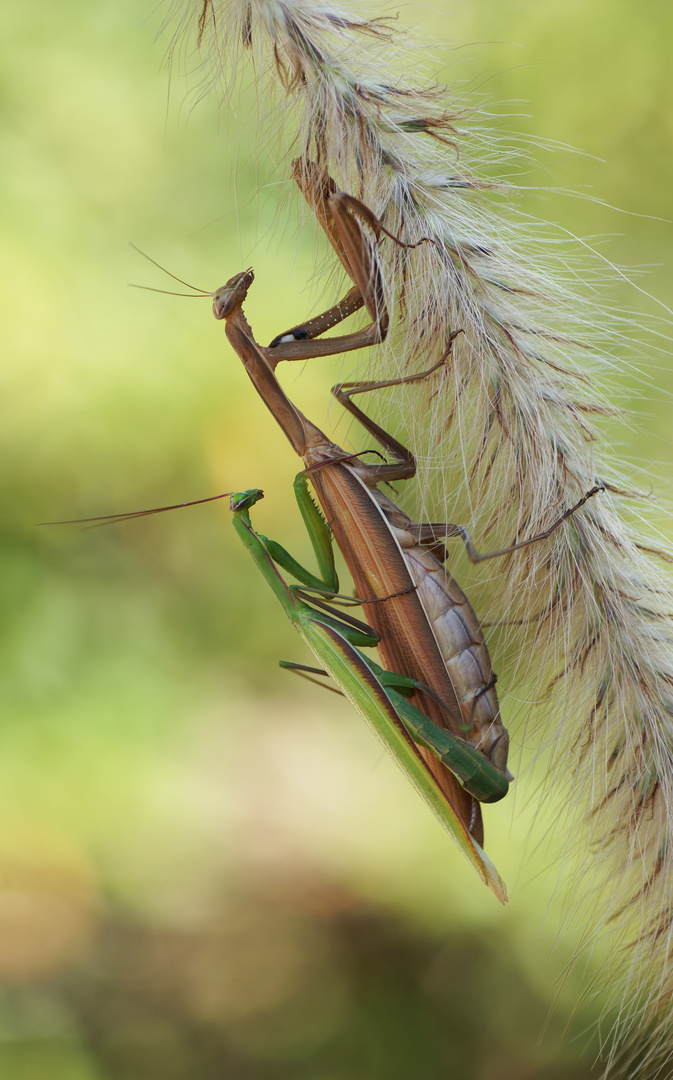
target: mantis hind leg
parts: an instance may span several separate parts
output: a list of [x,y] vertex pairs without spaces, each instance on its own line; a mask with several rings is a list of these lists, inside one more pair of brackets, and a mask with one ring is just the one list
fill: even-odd
[[[406,730],[413,742],[426,748],[453,772],[468,792],[480,802],[497,802],[506,795],[513,776],[492,756],[488,756],[434,722],[407,700],[410,691],[416,688],[428,693],[429,688],[413,679],[386,671],[367,658],[367,664],[385,690],[397,714],[398,720]],[[279,665],[326,689],[338,694],[342,693],[339,689],[322,682],[322,677],[328,677],[330,673],[323,669],[281,660]]]
[[578,502],[562,514],[546,529],[533,536],[502,549],[485,553],[478,552],[467,529],[463,526],[449,523],[411,524],[406,529],[414,535],[419,544],[435,549],[439,547],[443,540],[458,537],[462,538],[469,560],[474,563],[508,555],[547,538],[562,524],[571,517],[591,498],[606,489],[603,484],[598,483],[580,498]]

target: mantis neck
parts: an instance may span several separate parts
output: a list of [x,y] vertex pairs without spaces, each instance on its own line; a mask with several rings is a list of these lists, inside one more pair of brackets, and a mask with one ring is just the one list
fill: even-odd
[[309,465],[325,459],[340,451],[319,428],[306,418],[289,399],[278,382],[272,364],[262,348],[255,341],[243,314],[240,310],[233,319],[228,320],[225,331],[229,340],[242,362],[257,392],[285,434],[296,453]]

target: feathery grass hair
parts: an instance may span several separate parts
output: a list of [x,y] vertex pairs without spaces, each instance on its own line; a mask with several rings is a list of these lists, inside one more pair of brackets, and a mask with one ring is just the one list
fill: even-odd
[[[613,936],[614,969],[607,974],[620,1010],[606,1052],[631,1032],[649,1031],[647,1041],[634,1049],[624,1068],[633,1075],[654,1075],[672,1050],[673,976],[673,622],[673,596],[652,549],[644,546],[621,507],[636,497],[605,453],[592,418],[615,412],[597,393],[592,373],[620,346],[629,318],[595,304],[592,271],[568,257],[525,219],[505,216],[487,193],[500,188],[467,163],[473,154],[484,174],[501,154],[499,135],[489,138],[473,114],[474,134],[462,130],[469,115],[447,109],[437,88],[410,70],[408,40],[393,22],[377,18],[366,20],[316,0],[174,0],[172,14],[182,14],[175,44],[187,33],[201,51],[214,85],[230,82],[242,52],[252,52],[263,99],[285,102],[300,171],[313,162],[329,171],[339,187],[363,201],[391,232],[413,245],[425,237],[433,241],[406,249],[382,239],[378,251],[392,325],[386,342],[372,351],[368,376],[390,378],[429,367],[443,356],[452,331],[461,329],[450,360],[431,389],[404,387],[393,408],[403,410],[429,514],[437,520],[455,512],[455,490],[477,536],[493,533],[498,547],[536,534],[599,481],[607,490],[558,530],[554,540],[512,556],[489,583],[492,611],[508,614],[510,640],[527,654],[525,680],[549,687],[545,734],[573,838],[581,815],[589,832],[575,842],[586,854],[577,879],[583,900],[574,917],[593,924],[584,941],[603,931]],[[393,83],[382,80],[380,71],[404,72]],[[584,295],[572,285],[581,275]]]

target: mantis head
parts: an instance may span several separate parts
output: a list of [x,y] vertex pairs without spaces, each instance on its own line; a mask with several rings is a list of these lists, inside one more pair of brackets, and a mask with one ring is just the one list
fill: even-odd
[[260,489],[250,489],[240,492],[236,492],[231,495],[230,502],[230,510],[235,513],[248,510],[264,497],[264,492]]
[[236,310],[241,306],[245,299],[249,288],[254,279],[254,271],[250,268],[233,277],[213,294],[213,314],[217,320],[227,319]]

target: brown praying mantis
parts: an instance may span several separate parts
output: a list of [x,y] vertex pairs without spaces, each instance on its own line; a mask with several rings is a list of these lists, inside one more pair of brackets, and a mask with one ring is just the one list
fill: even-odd
[[[274,375],[279,362],[330,355],[380,343],[385,337],[389,322],[376,254],[376,240],[386,231],[370,210],[352,196],[339,192],[327,174],[306,162],[294,173],[337,255],[354,284],[341,302],[318,316],[275,337],[267,348],[257,344],[242,307],[255,275],[251,269],[236,275],[213,294],[213,310],[255,387],[306,467],[294,485],[300,510],[308,526],[305,478],[308,474],[321,507],[353,579],[359,602],[366,606],[367,619],[380,639],[378,649],[384,668],[414,682],[410,703],[436,725],[480,752],[506,782],[512,778],[507,769],[508,734],[501,721],[490,658],[478,620],[464,594],[442,564],[447,555],[443,540],[460,535],[473,562],[509,553],[546,537],[600,489],[598,485],[544,532],[500,551],[479,555],[462,525],[416,524],[377,488],[380,483],[414,477],[415,463],[412,453],[363,413],[351,400],[354,394],[428,378],[449,358],[457,332],[452,334],[442,361],[426,372],[385,382],[344,384],[333,389],[337,398],[393,458],[389,463],[370,464],[340,448],[292,404]],[[450,831],[485,882],[504,900],[502,884],[483,854],[483,829],[480,801],[489,801],[488,791],[477,796],[462,784],[460,771],[441,761],[431,747],[417,743],[401,721],[398,726],[421,763],[451,822]],[[364,306],[372,321],[366,328],[347,335],[317,340],[318,336]],[[330,578],[320,583],[324,597],[338,596],[338,582],[332,569]],[[371,240],[361,223],[371,230]]]

